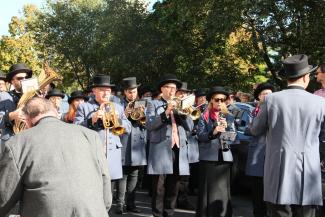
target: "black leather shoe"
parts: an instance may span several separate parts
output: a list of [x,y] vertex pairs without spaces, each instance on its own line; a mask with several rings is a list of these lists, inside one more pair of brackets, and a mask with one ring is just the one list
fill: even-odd
[[129,212],[137,213],[141,213],[141,211],[136,207],[128,207],[125,209]]
[[115,210],[115,214],[122,215],[124,214],[124,210],[121,208],[116,208]]
[[195,210],[195,207],[189,202],[181,202],[183,203],[178,203],[177,206],[177,208],[181,209],[190,210]]

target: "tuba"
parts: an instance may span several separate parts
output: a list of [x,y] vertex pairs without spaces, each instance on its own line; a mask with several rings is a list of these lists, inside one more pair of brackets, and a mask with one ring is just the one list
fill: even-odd
[[[48,85],[52,82],[56,80],[62,80],[61,76],[51,68],[49,66],[47,62],[46,61],[43,65],[43,69],[40,74],[39,77],[39,88],[36,90],[32,89],[23,94],[19,101],[17,105],[17,109],[19,108],[23,108],[28,100],[34,97],[34,96],[38,96],[40,91],[42,90]],[[14,133],[16,134],[20,132],[25,129],[26,129],[26,125],[24,121],[15,121],[13,128]]]
[[115,106],[113,102],[105,102],[101,104],[100,108],[103,112],[104,110],[104,116],[102,119],[103,125],[105,129],[111,129],[112,134],[119,136],[125,133],[125,128],[121,125],[120,121],[122,120],[118,119],[115,109]]

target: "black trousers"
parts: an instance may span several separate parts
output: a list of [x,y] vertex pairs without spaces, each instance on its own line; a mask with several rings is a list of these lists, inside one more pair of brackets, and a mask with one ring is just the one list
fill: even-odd
[[190,203],[189,202],[188,190],[189,180],[189,176],[181,176],[179,186],[179,190],[177,200],[178,207],[179,206],[182,204]]
[[264,200],[263,199],[263,194],[264,190],[263,185],[263,177],[250,176],[251,192],[251,193],[253,208],[254,217],[265,217],[267,213],[266,204]]
[[[140,168],[139,166],[123,166],[123,178],[118,180],[117,181],[117,207],[122,208],[125,202],[128,208],[134,208],[135,206],[135,195],[138,178],[138,176]],[[126,196],[126,202],[125,200],[125,195]]]
[[181,176],[179,174],[179,150],[175,145],[172,150],[173,150],[173,169],[174,173],[170,174],[152,175],[152,213],[154,217],[172,217],[174,214],[179,187],[180,180]]
[[232,217],[232,210],[230,190],[230,185],[231,163],[224,162],[210,161],[200,161],[200,165],[199,169],[200,173],[200,179],[198,196],[197,205],[196,217]]
[[268,211],[270,215],[270,217],[315,217],[316,210],[316,206],[310,205],[303,206],[301,205],[280,205],[271,203],[267,203]]

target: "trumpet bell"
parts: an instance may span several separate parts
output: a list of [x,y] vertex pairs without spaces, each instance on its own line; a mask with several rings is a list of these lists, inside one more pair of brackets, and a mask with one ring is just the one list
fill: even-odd
[[116,127],[113,127],[111,131],[112,133],[113,134],[119,136],[125,133],[125,128],[120,126]]
[[196,109],[192,111],[190,115],[190,116],[192,119],[193,120],[198,120],[199,119],[201,115],[201,111],[198,109]]
[[146,122],[146,117],[144,116],[139,119],[139,123],[143,126],[145,126]]

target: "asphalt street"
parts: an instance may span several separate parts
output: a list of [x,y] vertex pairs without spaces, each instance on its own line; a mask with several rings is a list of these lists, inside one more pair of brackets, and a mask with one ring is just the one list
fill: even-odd
[[[152,217],[151,212],[151,199],[148,194],[148,193],[144,191],[141,191],[137,193],[136,202],[137,207],[143,212],[141,213],[126,213],[122,215],[118,215],[114,213],[115,207],[114,203],[109,214],[110,217],[122,217],[120,216],[127,217]],[[250,202],[248,197],[246,196],[242,196],[234,195],[236,196],[232,196],[233,210],[233,217],[253,217],[252,208],[251,202]],[[195,217],[195,211],[184,210],[180,209],[176,209],[174,217]],[[190,196],[190,199],[192,204],[196,204],[196,197],[194,196]]]

